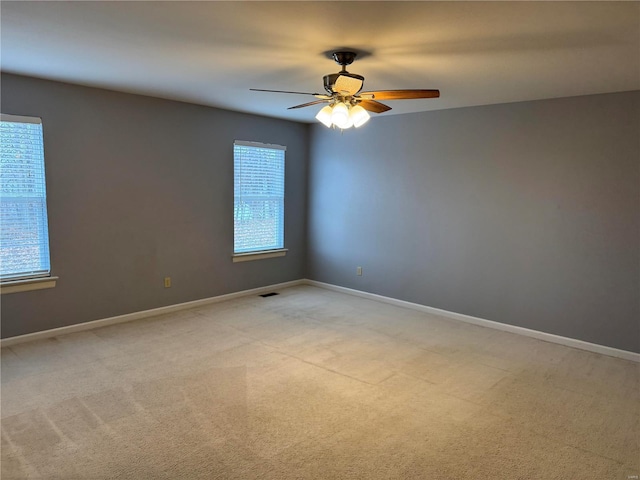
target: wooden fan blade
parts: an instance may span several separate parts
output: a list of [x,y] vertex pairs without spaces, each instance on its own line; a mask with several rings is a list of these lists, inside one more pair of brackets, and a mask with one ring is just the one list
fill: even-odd
[[327,97],[329,97],[327,95],[315,93],[302,92],[290,91],[268,90],[262,89],[257,89],[251,88],[250,91],[266,92],[277,93],[293,94],[308,95],[316,96],[320,98]]
[[357,103],[361,106],[366,110],[376,113],[380,113],[385,112],[391,110],[391,107],[381,103],[374,100],[363,100]]
[[440,96],[439,90],[415,89],[411,90],[393,90],[373,91],[363,92],[359,95],[365,96],[372,95],[375,100],[390,100],[413,99],[436,98]]
[[322,100],[318,100],[311,102],[306,103],[290,107],[287,109],[296,109],[314,105],[322,103],[328,103],[328,100],[324,99]]

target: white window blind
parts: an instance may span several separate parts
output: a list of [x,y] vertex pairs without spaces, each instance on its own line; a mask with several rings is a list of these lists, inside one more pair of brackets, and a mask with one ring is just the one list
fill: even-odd
[[234,253],[243,253],[264,251],[284,248],[284,195],[285,153],[286,147],[252,142],[234,141]]
[[0,119],[0,279],[4,281],[10,280],[48,276],[50,272],[50,267],[43,141],[42,124],[39,118],[1,114]]

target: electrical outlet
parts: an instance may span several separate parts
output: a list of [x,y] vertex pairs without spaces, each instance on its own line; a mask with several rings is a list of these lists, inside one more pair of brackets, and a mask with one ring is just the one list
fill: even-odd
[[356,270],[356,275],[358,276],[362,276],[362,267],[360,266],[358,266]]
[[171,277],[165,277],[164,280],[164,287],[166,288],[170,288],[171,286]]

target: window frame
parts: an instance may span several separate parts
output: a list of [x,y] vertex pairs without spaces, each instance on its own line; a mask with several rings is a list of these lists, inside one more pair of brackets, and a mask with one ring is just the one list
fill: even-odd
[[[46,238],[42,241],[38,240],[40,244],[46,244],[46,251],[47,261],[44,265],[48,266],[48,270],[36,271],[30,271],[22,273],[16,273],[10,276],[0,277],[0,294],[11,293],[49,288],[55,287],[58,277],[52,276],[51,269],[51,259],[47,194],[47,182],[46,167],[44,155],[44,131],[42,119],[40,117],[0,113],[0,121],[9,123],[30,124],[40,125],[41,141],[40,147],[42,154],[42,195],[34,195],[34,198],[42,198],[44,212],[40,211],[43,222],[42,227],[45,231]],[[0,192],[0,196],[11,197]]]
[[[271,144],[267,144],[253,141],[235,140],[233,146],[234,170],[234,199],[233,206],[234,210],[233,219],[233,250],[232,259],[234,263],[255,260],[285,256],[288,250],[285,246],[285,211],[286,213],[285,200],[286,152],[286,146]],[[239,196],[236,189],[237,185],[236,181],[238,161],[236,147],[245,147],[261,149],[276,150],[282,152],[282,185],[281,208],[280,214],[281,219],[279,228],[283,229],[277,232],[281,239],[281,247],[273,248],[264,248],[258,247],[254,250],[248,250],[236,251],[236,213],[238,206],[237,200]]]

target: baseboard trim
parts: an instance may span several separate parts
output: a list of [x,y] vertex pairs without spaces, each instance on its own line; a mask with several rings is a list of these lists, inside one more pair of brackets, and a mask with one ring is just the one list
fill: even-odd
[[1,339],[0,347],[6,347],[39,339],[43,339],[92,329],[202,306],[242,297],[300,285],[309,285],[393,305],[440,316],[476,325],[522,335],[545,341],[627,360],[640,363],[640,354],[632,352],[548,333],[493,321],[410,302],[354,289],[308,279],[301,279],[197,300],[92,321]]
[[382,302],[423,312],[441,316],[472,324],[526,336],[549,342],[610,356],[640,363],[640,354],[632,352],[548,333],[493,321],[427,306],[367,292],[317,281],[305,279],[303,283],[309,285]]
[[160,315],[221,302],[241,297],[268,292],[278,289],[286,288],[304,284],[304,279],[291,281],[217,296],[151,309],[121,315],[42,331],[6,338],[0,340],[0,347],[7,347],[39,339],[43,339],[97,328],[154,316]]

